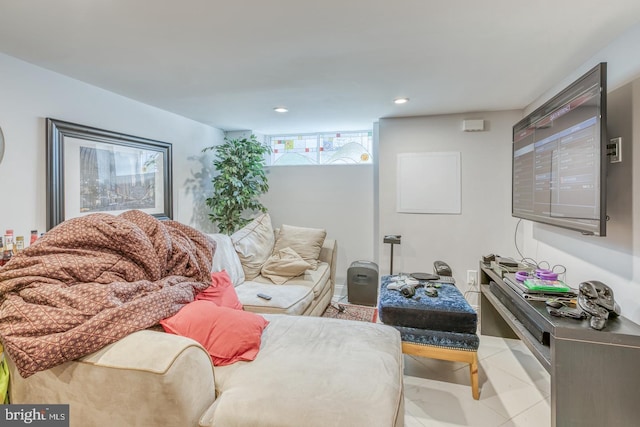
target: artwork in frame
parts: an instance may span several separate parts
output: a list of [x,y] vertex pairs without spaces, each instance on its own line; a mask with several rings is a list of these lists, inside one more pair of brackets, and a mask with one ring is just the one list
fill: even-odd
[[53,119],[47,117],[47,230],[68,219],[98,212],[110,213],[115,215],[131,209],[138,209],[161,219],[172,219],[172,147],[170,143],[133,136]]

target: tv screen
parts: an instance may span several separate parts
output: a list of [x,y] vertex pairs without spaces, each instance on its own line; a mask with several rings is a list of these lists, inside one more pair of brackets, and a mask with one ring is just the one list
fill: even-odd
[[513,126],[512,216],[575,230],[590,235],[604,236],[606,232],[605,187],[606,169],[606,63],[600,63],[595,67],[522,120]]

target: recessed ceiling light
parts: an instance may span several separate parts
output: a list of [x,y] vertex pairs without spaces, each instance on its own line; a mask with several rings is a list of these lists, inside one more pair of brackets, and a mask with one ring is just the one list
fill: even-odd
[[409,100],[409,98],[403,97],[401,98],[396,98],[394,101],[395,104],[403,104],[408,102]]
[[276,107],[275,106],[274,111],[280,113],[285,113],[289,111],[287,108],[283,107]]

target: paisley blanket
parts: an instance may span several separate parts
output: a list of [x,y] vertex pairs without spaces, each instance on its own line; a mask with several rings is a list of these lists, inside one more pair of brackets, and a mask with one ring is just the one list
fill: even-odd
[[143,212],[134,210],[115,216],[107,214],[93,214],[63,222],[15,257],[0,270],[0,339],[23,377],[93,352],[133,332],[153,326],[161,320],[174,314],[184,305],[194,300],[195,295],[209,286],[212,257],[215,250],[215,242],[203,233],[174,221],[161,221]]

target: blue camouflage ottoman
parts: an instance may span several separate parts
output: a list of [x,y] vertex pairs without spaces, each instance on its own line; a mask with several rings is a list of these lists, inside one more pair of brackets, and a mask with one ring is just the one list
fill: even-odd
[[427,295],[424,287],[418,287],[414,296],[407,299],[400,291],[387,289],[387,285],[392,282],[393,276],[382,276],[378,309],[380,320],[385,324],[395,327],[401,333],[403,353],[407,354],[444,360],[468,363],[470,369],[472,393],[475,400],[479,399],[477,350],[479,345],[479,339],[476,333],[477,325],[477,314],[454,284],[435,282],[438,295],[434,297]]

